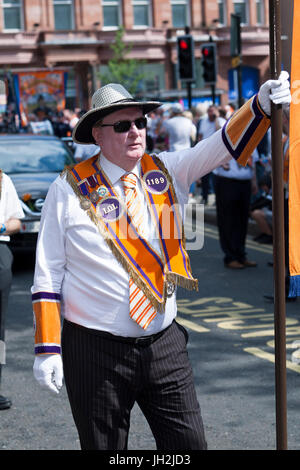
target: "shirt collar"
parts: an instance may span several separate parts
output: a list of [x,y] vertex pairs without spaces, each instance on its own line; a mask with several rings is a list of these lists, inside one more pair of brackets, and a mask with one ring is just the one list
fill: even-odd
[[[102,152],[101,152],[99,156],[99,163],[101,167],[113,185],[125,174],[128,173],[124,169],[113,163],[104,156]],[[140,162],[138,162],[138,164],[131,170],[132,174],[133,172],[137,177],[139,180],[140,170]]]

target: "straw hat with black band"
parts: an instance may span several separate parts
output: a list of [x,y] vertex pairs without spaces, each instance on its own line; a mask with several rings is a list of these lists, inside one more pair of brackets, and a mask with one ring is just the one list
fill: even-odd
[[92,109],[90,110],[81,117],[74,129],[72,136],[75,143],[84,144],[95,144],[95,141],[92,135],[92,128],[102,118],[109,114],[124,108],[133,107],[140,107],[144,115],[159,107],[162,103],[155,101],[136,101],[133,97],[122,85],[111,83],[102,87],[95,92],[92,97]]

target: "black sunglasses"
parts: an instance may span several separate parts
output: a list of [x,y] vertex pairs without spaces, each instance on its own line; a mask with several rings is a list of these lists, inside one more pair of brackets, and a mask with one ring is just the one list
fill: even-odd
[[137,129],[141,130],[146,128],[147,124],[147,118],[145,117],[139,117],[133,121],[127,120],[119,121],[113,124],[102,124],[101,127],[113,126],[115,132],[118,133],[124,133],[129,131],[131,127],[131,124],[134,123],[137,128]]

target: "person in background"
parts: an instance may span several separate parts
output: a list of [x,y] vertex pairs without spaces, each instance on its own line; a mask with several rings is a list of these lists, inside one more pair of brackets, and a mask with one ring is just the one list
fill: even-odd
[[183,106],[179,103],[174,103],[171,108],[171,115],[169,119],[163,121],[161,131],[167,133],[169,140],[169,151],[171,152],[179,150],[188,148],[192,146],[192,137],[196,135],[196,128],[191,119],[183,115],[184,111]]
[[[183,107],[180,103],[174,103],[171,108],[171,114],[170,118],[164,121],[162,125],[161,131],[166,133],[168,137],[169,145],[169,151],[171,152],[177,150],[188,148],[194,145],[196,137],[196,128],[190,115],[186,116]],[[195,183],[194,181],[190,188],[189,195],[189,203],[197,201],[194,199]]]
[[34,112],[36,119],[35,121],[31,120],[29,123],[29,129],[33,134],[46,135],[54,135],[53,127],[46,113],[46,109],[44,108],[37,108]]
[[75,111],[74,109],[66,109],[62,112],[64,112],[64,115],[70,126],[73,131],[74,128],[79,121],[79,117],[78,115]]
[[224,266],[231,269],[242,269],[246,267],[256,267],[257,263],[248,259],[246,253],[246,238],[248,225],[251,195],[257,191],[255,164],[258,158],[257,150],[255,149],[246,167],[240,165],[233,159],[226,164],[221,166],[214,171],[215,179],[216,208],[217,214],[217,221],[220,243],[224,256]]
[[251,218],[257,223],[259,230],[259,234],[252,239],[258,243],[267,244],[273,244],[272,227],[272,221],[273,217],[272,212],[272,184],[271,175],[266,174],[260,178],[259,185],[261,192],[260,196],[251,204],[250,213]]
[[[196,138],[197,128],[195,124],[194,123],[194,119],[193,114],[191,111],[187,110],[183,111],[182,115],[187,118],[190,119],[193,124],[190,138],[191,144],[191,146],[194,146],[196,142]],[[197,201],[195,195],[196,197],[196,193],[197,181],[193,182],[190,188],[189,195],[189,203],[196,203]]]
[[[2,367],[5,363],[5,322],[12,279],[12,268],[13,256],[7,244],[10,240],[11,235],[20,231],[21,225],[21,220],[24,216],[19,198],[10,177],[0,170],[0,386],[2,375]],[[0,410],[11,408],[11,400],[0,394]]]
[[147,135],[149,135],[149,138],[152,139],[152,146],[153,144],[152,150],[155,148],[156,144],[156,140],[159,134],[158,135],[158,130],[164,118],[163,116],[164,112],[163,106],[159,108],[154,110],[150,113],[151,117],[147,125]]
[[[197,130],[197,142],[207,138],[223,127],[226,121],[224,118],[220,117],[218,109],[215,105],[210,105],[207,110],[207,116],[199,120]],[[201,178],[202,196],[202,203],[207,204],[208,202],[208,196],[212,189],[213,184],[212,181],[212,175],[208,174]]]
[[64,137],[68,137],[71,136],[72,130],[68,122],[65,118],[63,111],[58,111],[52,122],[53,129],[54,131],[54,135],[60,138]]

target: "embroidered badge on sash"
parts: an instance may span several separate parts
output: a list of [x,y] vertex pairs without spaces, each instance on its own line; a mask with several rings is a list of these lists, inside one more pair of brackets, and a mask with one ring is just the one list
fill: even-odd
[[105,195],[106,197],[106,195],[108,191],[106,187],[102,185],[103,186],[100,186],[97,190],[98,193],[101,198],[103,198]]

